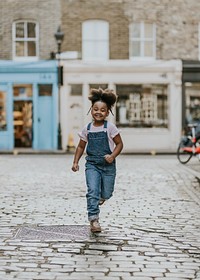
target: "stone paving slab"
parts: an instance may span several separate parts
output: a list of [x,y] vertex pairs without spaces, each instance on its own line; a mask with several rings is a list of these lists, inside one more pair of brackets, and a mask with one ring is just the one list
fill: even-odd
[[78,280],[82,279],[93,280],[103,279],[114,280],[142,279],[147,280],[172,279],[200,279],[200,222],[199,218],[200,202],[200,188],[197,174],[189,171],[188,167],[182,166],[174,156],[127,156],[123,155],[118,158],[118,169],[115,192],[113,197],[101,207],[101,216],[102,233],[93,235],[89,232],[86,209],[84,169],[84,160],[81,161],[81,171],[77,173],[71,172],[72,155],[53,155],[11,156],[2,155],[0,159],[0,224],[0,279],[5,280],[9,279]]

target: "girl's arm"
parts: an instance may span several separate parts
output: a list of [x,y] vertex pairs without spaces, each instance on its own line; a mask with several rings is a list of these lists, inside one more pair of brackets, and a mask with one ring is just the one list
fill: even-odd
[[116,146],[115,147],[112,153],[113,154],[107,155],[105,155],[105,158],[108,163],[112,163],[117,156],[119,155],[123,148],[123,142],[121,138],[120,134],[117,134],[113,139],[114,142]]
[[77,171],[79,170],[79,166],[78,164],[81,157],[85,149],[86,143],[86,142],[80,139],[80,140],[75,152],[74,159],[72,167],[72,171],[76,172]]

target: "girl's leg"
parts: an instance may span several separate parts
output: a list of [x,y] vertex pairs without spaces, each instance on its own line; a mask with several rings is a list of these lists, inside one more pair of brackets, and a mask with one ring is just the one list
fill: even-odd
[[101,195],[101,199],[106,200],[113,196],[112,195],[114,190],[115,180],[116,174],[116,170],[114,166],[113,165],[112,169],[110,165],[108,169],[107,167],[103,173],[102,171],[102,177],[101,192],[100,197]]
[[99,218],[99,212],[100,214],[99,205],[100,190],[101,182],[101,176],[98,170],[92,165],[86,165],[86,172],[85,170],[86,176],[87,192],[86,196],[87,200],[87,202],[88,220],[90,221],[95,220]]

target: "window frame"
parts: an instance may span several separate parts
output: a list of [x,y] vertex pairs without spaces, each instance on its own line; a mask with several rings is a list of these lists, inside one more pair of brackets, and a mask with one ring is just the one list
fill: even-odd
[[[37,22],[36,21],[28,20],[18,20],[14,22],[13,21],[12,30],[12,42],[13,56],[13,60],[22,61],[35,61],[39,60],[39,26]],[[35,42],[35,48],[36,46],[35,52],[36,50],[36,55],[34,56],[27,56],[29,55],[23,56],[17,56],[16,51],[16,42],[25,42],[25,51],[27,55],[28,53],[27,41],[28,42]],[[16,35],[16,27],[18,23],[22,23],[25,25],[24,28],[25,32],[24,37],[20,38],[17,38]],[[36,33],[35,37],[33,37],[29,38],[27,35],[27,29],[28,23],[33,23],[36,25],[35,32]]]
[[[129,28],[129,57],[130,59],[139,60],[149,60],[156,59],[156,25],[155,23],[151,23],[142,21],[140,22],[134,22],[130,23]],[[139,42],[140,50],[140,55],[138,56],[134,56],[132,53],[132,42]],[[148,42],[152,42],[152,56],[145,56],[144,51],[145,47],[145,43],[147,43]],[[139,24],[140,26],[140,37],[133,37],[132,34],[133,24]],[[151,24],[152,26],[152,37],[145,37],[145,24]]]
[[[110,55],[109,44],[109,22],[105,20],[93,19],[91,20],[86,20],[82,22],[82,58],[83,60],[92,61],[101,61],[108,60]],[[105,43],[105,55],[101,57],[98,57],[97,54],[98,49],[94,53],[89,52],[89,56],[87,52],[88,48],[89,47],[85,47],[86,43],[90,43],[94,50],[96,45],[100,43],[100,44]],[[95,32],[92,34],[90,39],[84,37],[88,36],[88,29],[90,26],[94,24],[98,25],[100,26],[95,27],[95,28],[103,30],[103,29],[100,25],[103,24],[105,25],[106,31],[107,32],[102,33],[104,38],[97,38],[96,36],[98,32]]]

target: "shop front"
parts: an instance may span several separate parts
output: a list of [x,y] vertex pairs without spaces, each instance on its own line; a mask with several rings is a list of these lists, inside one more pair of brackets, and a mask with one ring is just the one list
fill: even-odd
[[[78,61],[63,61],[64,71],[64,85],[62,89],[62,102],[61,115],[63,127],[63,142],[67,146],[69,137],[73,136],[74,144],[77,145],[78,139],[78,133],[81,129],[91,118],[87,113],[90,107],[88,99],[88,95],[90,88],[95,87],[110,88],[115,90],[118,96],[118,100],[114,110],[114,116],[110,115],[110,119],[117,125],[121,132],[124,142],[124,152],[175,152],[181,135],[181,121],[182,109],[181,104],[182,78],[182,63],[179,59],[169,61],[150,61],[146,62],[116,61],[110,61],[103,63],[97,63]],[[67,122],[67,115],[69,117]]]
[[183,89],[182,93],[183,97],[182,124],[183,131],[187,130],[187,125],[193,123],[199,123],[200,125],[200,62],[198,61],[183,61],[183,77],[182,75]]
[[57,107],[58,102],[57,98],[58,94],[57,79],[57,66],[55,61],[26,62],[22,63],[10,61],[1,61],[0,64],[0,150],[5,151],[9,151],[14,149],[27,148],[35,150],[52,150],[57,149],[57,124],[58,116]]

